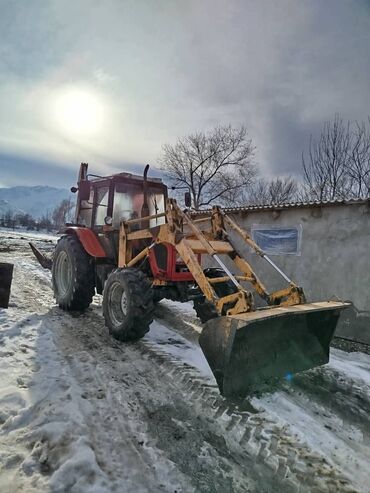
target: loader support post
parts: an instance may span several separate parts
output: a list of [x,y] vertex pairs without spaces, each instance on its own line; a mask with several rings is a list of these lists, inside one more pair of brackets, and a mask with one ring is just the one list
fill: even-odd
[[131,261],[132,257],[132,247],[131,242],[128,241],[128,227],[127,222],[121,221],[119,234],[120,238],[119,245],[119,252],[118,267],[123,267]]
[[180,215],[185,219],[187,224],[198,239],[201,243],[210,256],[214,258],[221,268],[227,275],[239,291],[243,289],[243,288],[230,271],[221,260],[218,256],[216,250],[212,246],[207,240],[203,234],[194,224],[189,216],[185,215],[178,206],[176,206]]
[[240,289],[241,287],[241,286],[233,275],[221,260],[218,256],[219,255],[214,254],[213,257],[220,266],[224,271],[236,287],[236,288]]
[[250,281],[252,285],[256,291],[264,300],[268,301],[269,295],[265,287],[262,283],[257,277],[249,264],[246,260],[242,258],[238,252],[235,252],[233,260],[238,269],[246,276],[250,277]]
[[217,302],[218,298],[213,288],[205,276],[201,267],[199,264],[195,254],[193,252],[188,243],[186,239],[182,239],[177,245],[176,243],[176,249],[181,256],[184,261],[198,284],[201,288],[204,294],[208,301],[215,303]]

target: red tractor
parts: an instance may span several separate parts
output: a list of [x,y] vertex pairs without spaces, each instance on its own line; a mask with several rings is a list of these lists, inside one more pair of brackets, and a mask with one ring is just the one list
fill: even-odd
[[[104,177],[87,174],[88,164],[81,163],[77,187],[71,190],[78,193],[74,223],[65,226],[55,249],[52,264],[52,279],[55,298],[61,309],[83,311],[90,305],[95,292],[103,295],[103,312],[106,324],[112,336],[122,341],[136,340],[144,336],[153,320],[154,304],[164,298],[184,302],[192,300],[197,314],[205,325],[200,338],[200,344],[222,393],[226,395],[244,395],[264,382],[326,363],[329,357],[329,347],[340,312],[347,304],[339,302],[306,303],[302,288],[293,283],[237,224],[218,207],[198,219],[193,219],[188,210],[184,211],[167,194],[167,187],[157,178],[147,179],[148,165],[142,177],[127,173]],[[287,284],[286,288],[269,293],[229,236],[230,229],[281,274]],[[255,307],[252,291],[245,289],[247,283],[266,303],[260,310]],[[201,255],[209,255],[216,264],[215,268],[201,269]],[[44,266],[48,267],[46,258],[33,246],[35,254]],[[221,258],[221,254],[229,258],[229,268]]]

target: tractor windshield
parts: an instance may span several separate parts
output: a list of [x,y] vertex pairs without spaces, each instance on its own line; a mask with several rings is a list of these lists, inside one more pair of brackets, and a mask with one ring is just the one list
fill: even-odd
[[[118,229],[121,220],[127,220],[137,218],[141,216],[141,211],[144,201],[143,189],[139,186],[122,184],[117,184],[115,188],[113,207],[113,228]],[[152,215],[158,214],[164,211],[165,204],[164,195],[156,190],[148,188],[148,198],[149,214]],[[164,218],[154,219],[150,220],[150,227],[152,227],[164,223]]]

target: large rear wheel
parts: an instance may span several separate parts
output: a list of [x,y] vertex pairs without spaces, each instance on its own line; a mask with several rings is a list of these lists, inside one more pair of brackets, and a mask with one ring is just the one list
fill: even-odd
[[92,259],[86,252],[78,239],[75,235],[65,235],[60,238],[56,247],[53,258],[52,273],[52,281],[55,299],[60,308],[69,311],[78,311],[86,309],[90,304],[95,293],[94,270]]
[[103,297],[103,312],[106,324],[112,336],[121,341],[130,341],[140,339],[149,331],[149,327],[153,319],[154,306],[153,299],[153,293],[151,285],[144,273],[136,269],[130,268],[119,268],[112,272],[105,283]]

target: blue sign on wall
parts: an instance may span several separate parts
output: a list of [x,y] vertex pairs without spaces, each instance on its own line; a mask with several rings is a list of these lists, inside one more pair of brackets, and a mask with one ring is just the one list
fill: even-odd
[[257,224],[253,224],[251,230],[253,239],[264,252],[271,255],[300,255],[301,251],[301,237],[302,229],[301,225],[292,227],[276,227]]

